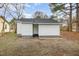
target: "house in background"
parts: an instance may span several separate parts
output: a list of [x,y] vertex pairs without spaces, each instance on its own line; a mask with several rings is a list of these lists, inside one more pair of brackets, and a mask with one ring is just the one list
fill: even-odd
[[5,19],[3,16],[0,16],[0,33],[2,33],[2,31],[7,32],[11,31],[10,30],[9,27],[10,29],[9,22],[6,20]]
[[10,23],[10,32],[16,32],[16,19],[12,19],[9,23]]
[[60,24],[62,24],[56,21],[57,20],[49,19],[29,19],[24,18],[17,20],[17,34],[23,36],[25,36],[29,37],[27,36],[32,37],[36,36],[41,37],[47,37],[60,36]]

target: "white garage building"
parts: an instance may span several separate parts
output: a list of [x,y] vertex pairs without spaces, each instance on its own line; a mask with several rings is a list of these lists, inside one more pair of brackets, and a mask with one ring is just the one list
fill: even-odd
[[28,19],[24,18],[26,19],[23,18],[18,20],[17,21],[17,34],[18,34],[22,36],[31,36],[32,37],[37,36],[39,37],[43,37],[47,36],[45,37],[50,36],[48,37],[52,36],[50,37],[56,36],[60,36],[60,24],[62,24],[56,21],[57,20],[47,19]]

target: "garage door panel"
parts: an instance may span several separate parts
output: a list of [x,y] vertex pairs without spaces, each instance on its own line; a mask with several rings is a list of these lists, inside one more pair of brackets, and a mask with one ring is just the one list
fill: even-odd
[[59,25],[39,25],[39,36],[46,36],[59,35],[60,34]]
[[33,34],[32,31],[32,24],[22,24],[21,27],[21,31],[22,35],[28,35],[28,36]]

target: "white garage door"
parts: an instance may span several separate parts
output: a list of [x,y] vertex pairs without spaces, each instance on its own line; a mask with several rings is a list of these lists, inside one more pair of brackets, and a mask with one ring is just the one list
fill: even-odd
[[33,32],[31,31],[33,31],[32,26],[32,24],[21,24],[21,29],[20,27],[21,31],[22,36],[23,35],[32,36]]
[[60,34],[60,29],[59,25],[39,25],[39,36],[59,36]]

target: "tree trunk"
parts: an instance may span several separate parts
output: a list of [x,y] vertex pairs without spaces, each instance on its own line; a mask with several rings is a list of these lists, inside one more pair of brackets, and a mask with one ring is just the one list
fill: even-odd
[[69,26],[69,31],[72,31],[72,3],[70,3],[70,13],[69,17],[70,15]]
[[79,3],[76,3],[76,32],[79,32]]
[[[4,34],[5,28],[4,29],[5,25],[5,20],[4,20],[3,25],[2,32],[2,36]],[[4,19],[5,19],[6,9],[7,11],[7,5],[5,5],[6,7],[4,7]]]

